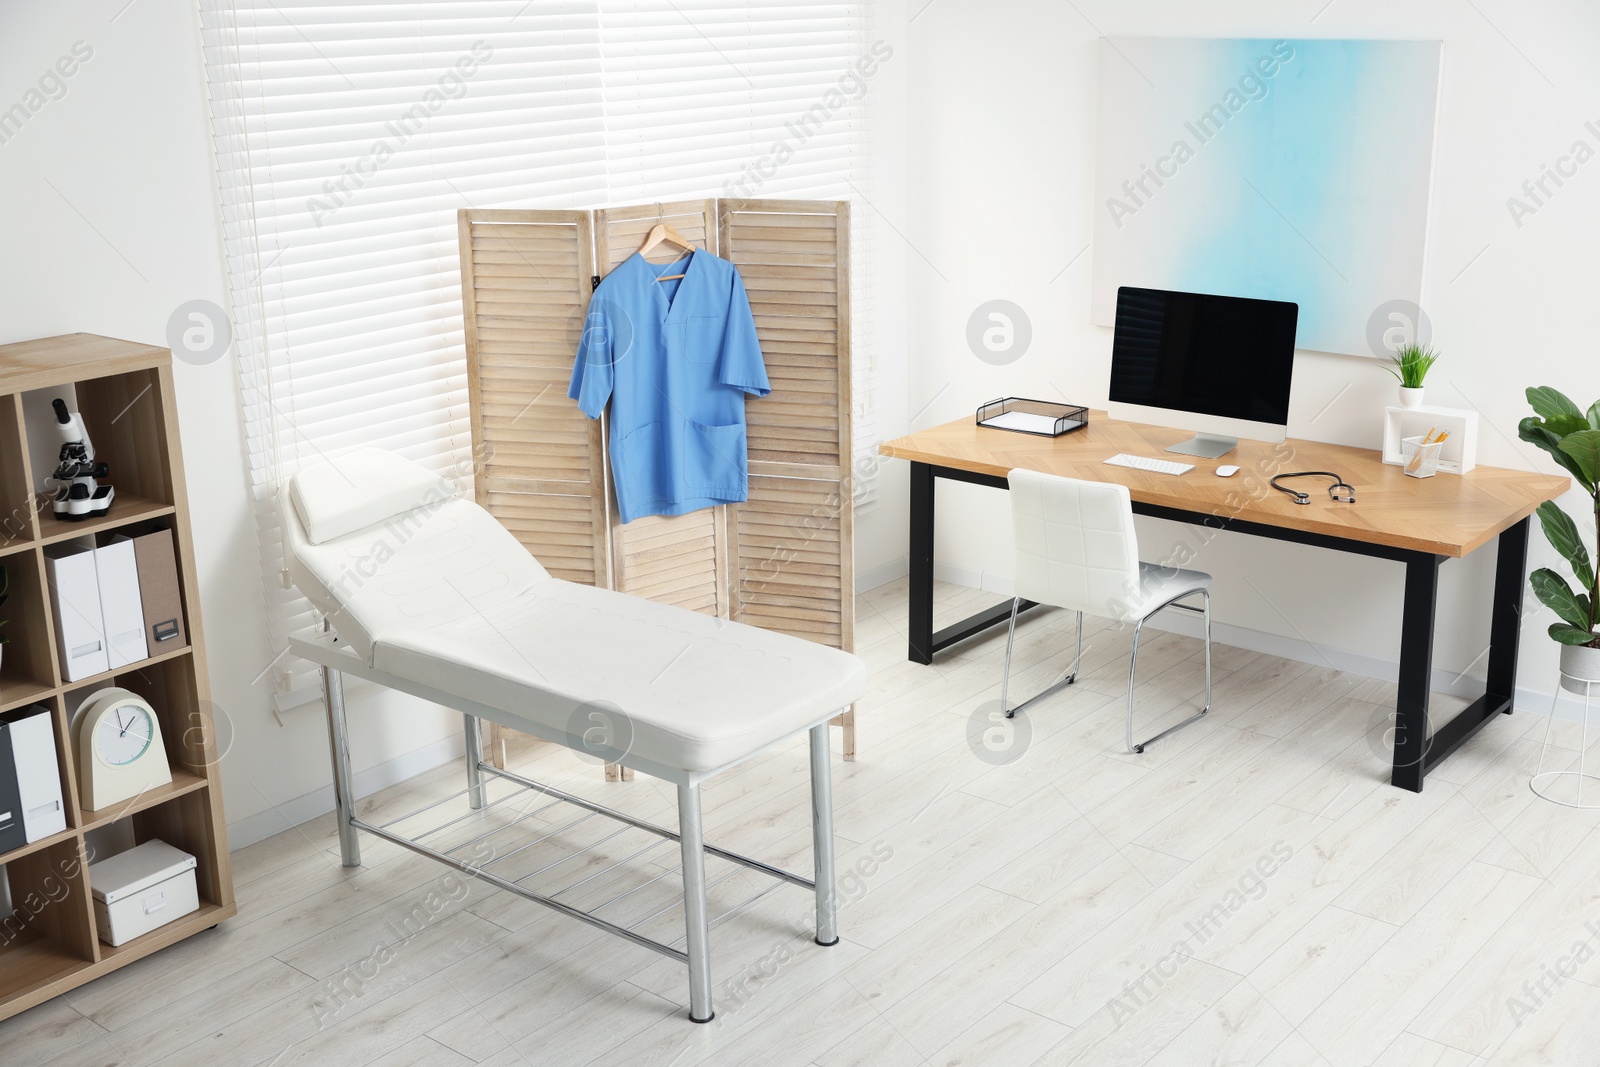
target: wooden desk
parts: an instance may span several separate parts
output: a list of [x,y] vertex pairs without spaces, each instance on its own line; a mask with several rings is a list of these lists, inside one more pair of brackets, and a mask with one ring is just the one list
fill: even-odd
[[[1568,478],[1482,466],[1466,474],[1412,479],[1372,450],[1294,439],[1279,444],[1245,441],[1221,460],[1192,459],[1196,469],[1177,477],[1106,465],[1103,460],[1118,453],[1190,462],[1192,458],[1165,454],[1164,448],[1192,435],[1184,431],[1112,420],[1095,410],[1086,428],[1055,439],[977,427],[969,417],[880,445],[882,455],[911,461],[910,518],[909,659],[930,664],[934,653],[1007,619],[1009,601],[936,631],[933,625],[933,570],[936,479],[943,478],[1005,489],[1008,471],[1021,468],[1128,486],[1137,514],[1392,560],[1406,565],[1392,783],[1419,792],[1426,773],[1493,717],[1512,710],[1530,517],[1541,502],[1560,496],[1570,485]],[[1429,706],[1439,566],[1448,558],[1464,556],[1495,539],[1497,561],[1485,695],[1438,729],[1430,729]],[[1302,506],[1268,484],[1275,474],[1306,470],[1335,470],[1357,490],[1355,504],[1336,503],[1326,494],[1327,479],[1308,478],[1293,483],[1312,498]],[[1224,480],[1213,473],[1220,463],[1238,464],[1241,472]],[[1337,592],[1312,588],[1315,578],[1308,575],[1308,595],[1337,596]],[[1182,567],[1187,558],[1162,561]]]

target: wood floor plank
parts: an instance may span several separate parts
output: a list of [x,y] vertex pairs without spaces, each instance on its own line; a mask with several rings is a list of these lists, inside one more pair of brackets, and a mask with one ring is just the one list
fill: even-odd
[[519,1065],[613,1062],[610,1051],[652,1025],[686,1021],[684,1008],[676,1002],[662,998],[629,983],[621,983],[606,994],[603,1000],[554,1018],[517,1044],[514,1050],[520,1057]]
[[1242,979],[1146,1063],[1146,1067],[1190,1067],[1198,1063],[1231,1063],[1256,1064],[1292,1034],[1292,1025],[1251,982]]
[[1600,985],[1600,886],[1592,876],[1600,867],[1600,836],[1591,834],[1570,860],[1573,869],[1588,874],[1571,882],[1541,881],[1526,902],[1461,969],[1408,1027],[1411,1032],[1477,1055],[1485,1055],[1500,1045],[1536,1011],[1570,1011],[1588,995],[1566,991],[1568,984]]
[[[1431,907],[1410,921],[1300,1024],[1301,1034],[1334,1063],[1368,1063],[1380,1056],[1396,1034],[1405,1029],[1514,912],[1525,904],[1538,884],[1535,879],[1474,861],[1437,895]],[[1361,1026],[1350,1025],[1359,1018]]]
[[943,966],[885,1012],[887,1019],[925,1055],[931,1056],[992,1010],[993,1006],[1027,991],[1045,969],[1147,898],[1154,888],[1119,855],[1086,872],[1035,909],[1007,926],[983,947]]
[[929,1058],[932,1063],[944,1065],[1013,1064],[1030,1064],[1069,1036],[1070,1030],[1065,1026],[1007,1003],[999,1006]]
[[814,1061],[817,1067],[927,1067],[928,1058],[920,1052],[883,1017],[877,1016],[863,1026],[851,1032]]
[[1082,1026],[1110,1000],[1108,992],[1151,981],[1170,957],[1195,958],[1214,940],[1232,939],[1234,926],[1271,901],[1270,883],[1259,873],[1259,864],[1281,864],[1283,855],[1305,848],[1318,831],[1318,819],[1292,809],[1274,806],[1245,821],[1228,840],[1168,882],[1154,889],[1146,901],[1103,926],[1095,935],[1033,978],[1026,988],[1010,998],[1015,1004],[1072,1026]]
[[[1182,1037],[1196,1022],[1218,1007],[1243,978],[1191,958],[1173,960],[1171,977],[1164,973],[1136,990],[1117,991],[1070,1034],[1036,1061],[1035,1067],[1130,1067],[1149,1063],[1152,1057]],[[1195,1063],[1180,1054],[1177,1063]]]
[[1252,984],[1260,988],[1276,1010],[1296,1026],[1348,980],[1364,963],[1395,934],[1397,928],[1391,924],[1330,906],[1323,909],[1248,974]]
[[1479,1058],[1455,1048],[1425,1039],[1407,1032],[1402,1032],[1375,1063],[1373,1067],[1475,1067],[1482,1062]]
[[64,1056],[81,1047],[98,1042],[103,1036],[103,1030],[78,1011],[67,996],[62,996],[0,1023],[0,1046],[19,1063],[44,1063],[49,1056]]
[[1455,879],[1474,856],[1496,837],[1497,832],[1477,808],[1457,793],[1425,818],[1341,894],[1333,903],[1342,908],[1401,926],[1417,914],[1439,890]]
[[849,982],[881,1012],[914,991],[924,976],[950,959],[963,957],[982,949],[1004,928],[1033,910],[1034,906],[1020,899],[978,886],[970,887],[926,920],[875,946],[865,960],[850,971]]
[[1292,1032],[1258,1063],[1255,1067],[1329,1067],[1329,1061],[1297,1032]]

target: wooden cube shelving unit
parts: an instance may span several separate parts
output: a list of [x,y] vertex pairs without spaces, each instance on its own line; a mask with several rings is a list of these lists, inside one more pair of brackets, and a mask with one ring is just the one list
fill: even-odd
[[[11,598],[0,610],[10,640],[0,664],[0,712],[38,703],[52,709],[68,830],[0,856],[15,911],[0,918],[0,1019],[6,1018],[232,917],[236,912],[222,803],[216,730],[212,714],[169,350],[96,335],[74,334],[0,346],[0,563],[9,569]],[[90,543],[111,532],[138,533],[161,528],[172,530],[188,644],[133,665],[73,682],[64,682],[59,669],[43,549],[64,540]],[[114,949],[99,940],[92,903],[86,833],[124,820],[138,843],[157,838],[196,856],[200,911]],[[160,716],[173,782],[108,810],[86,810],[80,805],[75,754],[68,735],[69,718],[90,689],[118,684],[147,698]],[[109,464],[116,497],[108,516],[77,522],[58,520],[35,490],[27,421],[41,417],[23,394],[71,386],[98,456]]]

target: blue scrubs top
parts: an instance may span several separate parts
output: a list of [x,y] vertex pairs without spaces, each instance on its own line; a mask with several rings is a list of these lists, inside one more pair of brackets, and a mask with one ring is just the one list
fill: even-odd
[[[698,249],[685,259],[669,265],[654,265],[635,253],[605,277],[592,296],[567,395],[591,418],[598,418],[610,400],[610,451],[621,518],[624,523],[645,515],[677,515],[719,504],[744,501],[748,494],[745,395],[766,396],[770,389],[745,288],[734,264]],[[662,275],[684,273],[682,280],[658,281]]]

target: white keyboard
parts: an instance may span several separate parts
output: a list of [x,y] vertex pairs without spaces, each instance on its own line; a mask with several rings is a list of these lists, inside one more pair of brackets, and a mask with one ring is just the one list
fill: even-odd
[[1161,460],[1123,454],[1119,454],[1104,460],[1106,464],[1126,467],[1143,471],[1171,475],[1181,475],[1195,468],[1193,464]]

